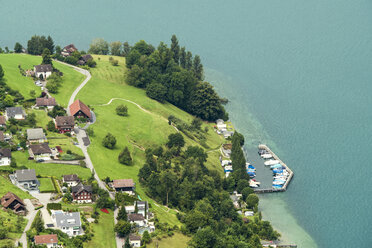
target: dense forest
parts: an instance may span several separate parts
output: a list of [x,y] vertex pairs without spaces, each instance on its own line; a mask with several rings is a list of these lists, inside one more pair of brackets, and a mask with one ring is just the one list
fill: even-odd
[[127,78],[127,82],[131,85],[145,89],[148,96],[161,102],[167,101],[188,112],[204,120],[213,121],[217,119],[222,119],[227,120],[228,116],[222,104],[224,100],[220,98],[213,88],[208,82],[204,82],[203,67],[199,55],[193,56],[190,51],[186,51],[185,47],[180,47],[177,39],[174,34],[171,40],[172,42],[170,48],[162,41],[156,49],[151,45],[142,40],[136,43],[134,46],[127,49],[126,64],[128,69]]
[[[248,207],[254,209],[257,213],[258,198],[249,187],[249,177],[233,175],[227,179],[223,179],[217,171],[207,169],[204,165],[208,156],[203,149],[197,146],[191,146],[184,148],[185,142],[181,133],[176,133],[169,136],[167,144],[153,149],[146,149],[146,162],[139,172],[140,181],[145,187],[150,196],[168,206],[181,210],[177,217],[186,225],[182,231],[193,236],[189,245],[194,248],[223,247],[261,247],[260,239],[271,240],[276,240],[280,236],[271,226],[268,221],[263,221],[259,212],[252,220],[244,219],[237,212],[230,198],[229,192],[236,190],[242,193]],[[240,149],[242,142],[242,135],[235,133],[233,140]],[[241,155],[235,155],[236,159]],[[244,170],[243,174],[248,175]]]

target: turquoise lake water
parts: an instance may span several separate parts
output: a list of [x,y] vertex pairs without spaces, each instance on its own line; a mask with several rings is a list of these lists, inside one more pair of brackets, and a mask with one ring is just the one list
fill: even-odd
[[32,34],[51,34],[57,44],[66,45],[72,42],[80,49],[86,49],[93,38],[102,37],[109,41],[128,41],[132,43],[141,39],[157,44],[161,41],[168,41],[173,33],[177,35],[181,43],[195,53],[200,54],[205,66],[207,79],[214,84],[220,94],[230,99],[228,107],[232,121],[246,137],[247,149],[251,149],[261,142],[267,143],[296,174],[286,193],[261,196],[261,207],[264,217],[270,220],[283,234],[283,239],[296,243],[301,247],[371,247],[372,193],[370,176],[372,145],[372,2],[368,0],[312,0],[268,0],[264,1],[242,0],[167,1],[119,0],[100,1],[90,0],[70,1],[20,1],[0,0],[0,46],[14,47],[14,42],[19,41],[24,45]]

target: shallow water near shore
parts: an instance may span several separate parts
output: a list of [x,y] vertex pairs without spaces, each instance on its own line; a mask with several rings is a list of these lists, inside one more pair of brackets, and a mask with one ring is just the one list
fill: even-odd
[[372,2],[367,0],[313,0],[270,0],[264,1],[242,0],[223,1],[219,0],[159,1],[141,0],[136,1],[124,0],[38,1],[2,0],[0,11],[0,46],[13,48],[16,40],[24,45],[33,34],[50,34],[57,44],[64,46],[73,42],[79,49],[87,50],[93,38],[102,37],[109,41],[128,41],[132,44],[141,38],[155,45],[162,41],[169,41],[172,34],[176,34],[180,42],[195,54],[199,54],[206,68],[206,79],[213,83],[221,96],[229,98],[230,102],[227,106],[231,119],[239,131],[245,135],[248,150],[264,142],[296,173],[287,192],[260,197],[264,217],[269,219],[288,241],[297,243],[301,247],[370,247],[372,240],[370,233],[372,193],[370,174],[371,163],[369,157],[372,150],[372,96]]

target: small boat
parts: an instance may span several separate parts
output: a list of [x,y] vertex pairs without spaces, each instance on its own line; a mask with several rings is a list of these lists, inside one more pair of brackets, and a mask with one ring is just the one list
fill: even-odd
[[272,169],[282,168],[282,165],[280,164],[274,164],[276,165],[272,165],[271,164],[270,169]]
[[270,153],[264,153],[266,154],[262,154],[261,157],[265,159],[269,159],[273,157]]
[[258,183],[254,181],[250,180],[249,185],[250,187],[255,188],[259,187],[259,183]]
[[257,175],[253,172],[247,172],[247,174],[251,177],[255,177]]
[[283,187],[282,185],[273,185],[271,186],[275,189],[279,189]]
[[274,165],[280,163],[278,160],[267,160],[269,161],[265,161],[264,164],[268,166]]
[[283,173],[283,169],[279,168],[281,169],[277,168],[279,169],[273,169],[273,173],[275,174],[279,174]]
[[273,181],[273,185],[282,185],[286,183],[283,181]]
[[250,169],[255,169],[255,167],[250,164],[249,164],[247,168]]
[[267,150],[263,149],[259,149],[258,154],[259,152],[259,155],[267,154],[269,152]]

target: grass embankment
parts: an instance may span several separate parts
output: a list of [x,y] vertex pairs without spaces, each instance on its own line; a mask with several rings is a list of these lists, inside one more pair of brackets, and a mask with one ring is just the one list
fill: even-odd
[[[11,182],[7,177],[6,175],[0,175],[0,198],[8,192],[12,192],[22,199],[28,199],[33,197],[28,193],[24,191],[23,191],[11,183]],[[2,166],[1,168],[3,168]]]
[[[41,56],[35,56],[23,54],[0,54],[0,63],[4,69],[6,82],[8,86],[15,90],[17,90],[27,99],[31,99],[30,92],[31,90],[35,90],[37,97],[41,92],[41,88],[36,86],[33,81],[31,77],[26,77],[21,75],[18,65],[21,65],[22,69],[26,70],[29,69],[33,70],[33,66],[40,64],[42,60]],[[70,67],[54,61],[53,62],[54,67],[63,73],[62,81],[62,85],[59,89],[59,92],[56,94],[52,94],[56,99],[57,103],[63,106],[63,107],[67,107],[68,102],[70,97],[72,93],[83,80],[84,76]]]
[[[174,210],[169,210],[165,207],[157,204],[145,194],[144,190],[138,181],[138,171],[143,165],[145,161],[144,149],[157,145],[165,145],[169,134],[177,132],[174,128],[167,123],[168,116],[172,115],[188,123],[192,123],[193,117],[187,113],[168,103],[162,104],[147,97],[145,91],[125,84],[125,59],[121,57],[115,57],[119,62],[119,66],[112,66],[109,62],[109,56],[93,56],[97,62],[97,68],[91,69],[92,79],[79,93],[77,97],[85,103],[92,106],[97,117],[96,123],[92,126],[95,134],[91,139],[91,144],[88,150],[96,170],[100,178],[110,177],[112,179],[129,178],[133,178],[136,183],[136,190],[144,201],[148,199],[161,222],[167,222],[172,225],[179,225],[180,223],[176,217]],[[223,173],[218,161],[219,155],[218,151],[213,151],[219,148],[223,141],[223,139],[213,131],[213,124],[204,123],[202,129],[208,126],[209,130],[206,136],[206,142],[209,147],[207,167],[216,169]],[[126,146],[128,146],[135,161],[132,166],[125,166],[119,163],[117,158],[120,152]],[[112,133],[117,139],[116,147],[112,150],[104,148],[101,143],[107,132]],[[129,117],[123,117],[116,115],[115,108],[122,103],[128,107]],[[121,98],[135,102],[149,112],[144,111],[134,104],[123,100],[115,100],[109,105],[101,106],[108,103],[113,98]],[[193,141],[185,136],[186,145],[199,145],[199,141]]]
[[179,233],[176,233],[171,237],[164,238],[160,240],[155,239],[148,245],[146,246],[149,248],[175,248],[173,247],[181,248],[185,248],[187,247],[187,243],[191,238],[187,236],[183,235]]
[[23,231],[27,223],[26,219],[21,216],[19,216],[14,213],[10,211],[0,211],[1,227],[2,228],[6,228],[4,229],[8,230],[7,236],[5,239],[1,239],[0,242],[0,247],[13,247],[8,244],[13,243],[14,243],[15,240],[21,237]]
[[39,186],[40,192],[54,192],[55,190],[53,183],[51,179],[52,178],[38,178],[38,179],[40,183],[40,188]]
[[113,211],[109,210],[109,214],[104,213],[100,211],[99,223],[93,223],[92,225],[94,233],[94,236],[91,241],[90,241],[83,247],[105,248],[115,248],[116,246],[115,234],[114,229],[114,216]]

